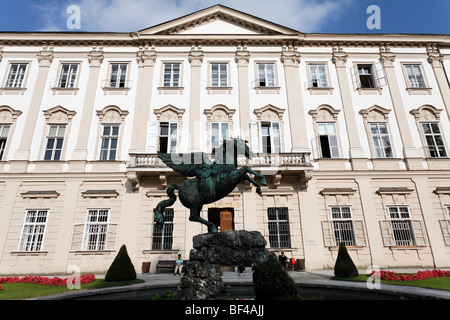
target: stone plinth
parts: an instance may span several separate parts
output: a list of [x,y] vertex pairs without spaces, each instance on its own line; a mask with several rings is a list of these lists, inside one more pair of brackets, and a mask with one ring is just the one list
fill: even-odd
[[193,239],[193,248],[190,253],[189,261],[186,265],[186,272],[183,276],[180,284],[178,288],[178,299],[183,300],[203,300],[212,299],[219,293],[223,292],[224,288],[220,266],[235,266],[252,267],[263,263],[270,260],[276,260],[275,254],[271,253],[265,248],[267,243],[261,233],[254,231],[239,231],[229,230],[220,233],[196,235]]

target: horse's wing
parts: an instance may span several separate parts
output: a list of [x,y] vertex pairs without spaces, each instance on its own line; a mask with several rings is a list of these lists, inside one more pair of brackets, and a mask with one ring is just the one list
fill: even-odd
[[175,171],[184,175],[188,177],[192,177],[197,176],[197,171],[205,165],[210,165],[211,163],[209,159],[205,153],[197,152],[198,153],[175,154],[169,154],[158,152],[158,156],[164,163]]

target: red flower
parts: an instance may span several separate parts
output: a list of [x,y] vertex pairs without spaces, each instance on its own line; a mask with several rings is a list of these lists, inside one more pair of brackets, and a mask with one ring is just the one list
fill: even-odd
[[[31,283],[44,285],[55,286],[66,286],[68,278],[62,279],[58,277],[51,278],[38,276],[25,276],[21,278],[15,276],[13,277],[6,277],[0,278],[0,283]],[[80,275],[80,284],[84,284],[95,281],[95,275],[91,274],[86,275]]]
[[419,271],[415,274],[403,275],[399,275],[395,272],[390,271],[386,271],[380,270],[382,271],[373,271],[370,275],[374,278],[385,280],[398,281],[415,281],[420,280],[437,277],[445,277],[450,276],[450,271],[434,270]]

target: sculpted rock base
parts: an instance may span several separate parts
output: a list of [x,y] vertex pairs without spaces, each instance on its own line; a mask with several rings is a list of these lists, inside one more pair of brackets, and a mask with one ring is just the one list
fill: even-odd
[[222,272],[219,266],[233,266],[252,267],[268,261],[276,260],[275,255],[267,251],[265,247],[267,243],[261,233],[254,231],[250,232],[242,230],[240,231],[229,230],[223,232],[212,234],[204,234],[198,235],[193,238],[193,248],[190,253],[189,261],[186,265],[186,271],[182,278],[178,288],[177,297],[180,300],[203,300],[214,299],[217,294],[224,292],[225,287],[222,278]]

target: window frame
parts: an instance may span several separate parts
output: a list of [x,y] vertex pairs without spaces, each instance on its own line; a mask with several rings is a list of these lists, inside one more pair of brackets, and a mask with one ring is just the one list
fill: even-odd
[[[181,87],[182,64],[181,62],[180,62],[171,61],[167,61],[162,63],[162,87],[165,88],[177,88]],[[166,74],[167,76],[166,70],[166,66],[168,66],[168,64],[172,66],[170,70],[169,77],[168,85],[166,85]],[[178,65],[178,78],[176,84],[175,81],[175,77],[176,73],[174,71],[173,67],[174,65]]]
[[[65,144],[64,145],[67,129],[68,129],[68,125],[64,123],[47,123],[47,130],[44,147],[42,159],[45,161],[59,161],[62,159],[64,150]],[[56,127],[56,134],[51,136],[52,127]],[[64,128],[63,135],[58,135],[59,130],[63,127]],[[53,140],[53,146],[50,148],[48,147],[50,140]],[[62,140],[60,147],[58,149],[57,142],[60,140]],[[50,158],[47,158],[47,152],[51,151]],[[59,151],[59,155],[56,160],[57,151]]]
[[[211,153],[215,148],[217,148],[221,146],[223,141],[229,139],[230,137],[230,123],[225,121],[222,122],[218,121],[211,121],[213,122],[209,122],[210,131],[209,140],[209,144],[211,149]],[[218,137],[217,141],[217,145],[214,145],[213,140],[214,134],[213,125],[214,125],[217,124],[218,126],[217,137]],[[224,138],[223,127],[226,126],[226,135]]]
[[[121,134],[121,124],[119,123],[101,123],[100,141],[99,160],[102,161],[116,161],[118,157],[119,153],[119,145]],[[116,139],[116,147],[114,148],[111,147],[112,139]],[[109,135],[105,133],[105,128],[109,126],[111,130]],[[105,139],[109,139],[108,145],[107,148],[104,148],[104,141]],[[114,133],[113,128],[118,126],[118,130],[117,134],[112,134]],[[112,160],[111,155],[111,150],[115,150],[114,158]],[[106,149],[107,154],[106,159],[105,158],[104,160],[102,156]]]
[[[412,223],[412,219],[409,207],[404,205],[388,205],[387,208],[387,212],[388,220],[390,221],[390,225],[395,246],[417,246],[417,241],[415,236],[414,227]],[[402,217],[400,207],[407,210],[408,217]],[[398,217],[392,217],[391,212],[393,208],[397,208]],[[399,238],[400,233],[402,237],[409,234],[409,239],[403,238]],[[408,225],[409,230],[401,229]],[[395,226],[400,229],[394,229]]]
[[[4,158],[8,148],[9,136],[10,136],[13,124],[7,123],[0,123],[0,161],[3,161],[3,157]],[[4,134],[5,128],[6,127],[8,127],[6,135]]]
[[[271,248],[281,249],[282,248],[292,248],[291,234],[290,230],[289,213],[289,207],[267,207],[267,224],[268,228],[269,244]],[[286,215],[286,219],[280,219],[280,215],[281,213]],[[271,214],[270,210],[275,212],[272,212],[272,216],[275,215],[276,219],[271,219]],[[287,212],[279,212],[284,209]],[[285,234],[281,233],[280,231],[285,231]],[[285,239],[281,238],[285,237]],[[272,228],[271,226],[272,222]]]
[[[49,219],[50,211],[49,209],[26,209],[25,215],[21,234],[18,249],[19,252],[43,252],[44,242],[46,232],[47,228],[47,224]],[[38,222],[37,220],[39,213],[45,212],[45,222]],[[29,214],[32,212],[36,212],[35,221],[29,222]],[[29,231],[28,233],[27,226],[33,229],[30,233]],[[36,229],[39,227],[39,230]]]
[[[423,136],[424,147],[426,150],[427,157],[435,159],[436,158],[448,158],[448,155],[446,145],[443,134],[442,133],[439,121],[420,121],[420,126],[421,132],[422,138]],[[424,125],[429,125],[431,130],[432,126],[432,125],[436,125],[439,130],[439,134],[432,132],[431,134],[427,134],[425,131]],[[436,140],[435,137],[439,135],[442,142],[441,148],[442,146],[444,154],[445,155],[441,155],[439,150],[439,145],[436,144]],[[433,148],[437,150],[434,151],[439,153],[439,155],[435,156],[433,156],[430,150],[431,147],[429,143],[429,139],[427,139],[427,137],[431,137],[433,142]]]
[[[317,121],[316,124],[317,140],[320,152],[320,159],[337,159],[341,157],[340,144],[338,132],[338,127],[336,122],[334,121]],[[333,125],[334,127],[334,134],[329,134],[331,133],[326,132],[326,134],[321,134],[320,131],[319,126],[322,125]],[[325,137],[326,135],[328,142],[329,157],[325,156],[324,155],[324,151],[323,153],[324,147],[322,145],[322,141],[321,137]],[[337,145],[332,145],[330,142],[330,136],[334,136]],[[333,156],[333,151],[332,153],[333,148],[338,154]]]
[[[407,88],[414,89],[423,89],[428,88],[427,82],[423,68],[422,63],[407,62],[409,63],[403,62],[402,65],[405,77],[406,83]],[[416,85],[412,82],[410,76],[408,72],[408,68],[406,68],[410,66],[414,67],[418,67],[420,71],[420,75],[422,78],[423,85],[419,85],[421,83],[417,82],[418,85]],[[414,73],[413,75],[415,79],[413,80],[417,81],[417,77]]]
[[[76,89],[78,85],[78,81],[80,68],[81,64],[78,62],[61,62],[60,66],[59,75],[56,88],[59,89]],[[66,78],[66,83],[63,87],[62,83],[64,75],[64,66],[68,66],[68,70]],[[72,67],[76,65],[76,69],[77,70],[73,71]]]
[[[392,145],[389,127],[389,124],[386,122],[368,122],[367,124],[370,137],[373,154],[374,158],[381,159],[385,159],[394,158],[393,146]],[[380,146],[376,147],[374,138],[375,138],[374,134],[372,131],[372,125],[376,125],[379,133],[375,134],[379,139]],[[386,130],[386,133],[380,133],[379,127],[380,125],[384,125]],[[383,140],[383,137],[387,137],[389,145],[390,146],[385,146],[385,140]],[[390,155],[389,157],[386,153],[386,148],[390,148]],[[381,157],[378,153],[378,150],[381,150],[382,154]]]
[[[308,89],[328,89],[332,88],[330,82],[330,80],[328,68],[328,64],[325,62],[309,62],[307,63],[308,81]],[[326,81],[326,86],[319,85],[314,87],[312,67],[314,66],[318,67],[322,65],[324,69],[324,73]]]
[[[111,209],[87,209],[86,219],[83,232],[81,251],[105,251],[107,247],[108,239],[108,232]],[[99,221],[100,211],[106,211],[106,221]],[[90,221],[90,213],[96,211],[97,211],[96,221]],[[89,229],[93,226],[99,227],[95,233]],[[95,239],[94,247],[92,248],[91,240],[93,235]],[[100,240],[103,236],[102,244]]]
[[[334,240],[337,247],[342,242],[344,242],[345,246],[349,246],[353,247],[357,245],[357,242],[355,230],[353,214],[351,206],[347,205],[338,206],[340,205],[334,205],[329,207],[330,217],[332,224]],[[348,209],[349,217],[343,217],[342,209]],[[333,212],[333,209],[339,209],[340,218],[334,216],[336,212]],[[343,240],[341,239],[349,235],[351,239],[347,240]],[[349,229],[344,229],[347,227]],[[344,233],[347,233],[345,236]],[[348,233],[351,233],[350,236]],[[344,228],[341,227],[344,226]]]
[[[209,87],[214,88],[227,88],[230,86],[229,63],[227,62],[210,62],[209,65],[209,69],[210,75],[209,79],[210,83]],[[215,73],[213,69],[214,65],[218,65],[217,76],[217,84],[215,84],[215,82],[214,77]],[[221,67],[224,67],[225,75],[225,79],[221,79],[222,72]]]
[[151,250],[158,251],[172,251],[173,246],[174,234],[174,218],[175,216],[173,208],[166,208],[164,211],[164,223],[161,229],[157,228],[156,223],[153,223],[152,241],[152,245]]
[[[169,154],[178,152],[177,151],[179,142],[178,139],[179,131],[178,133],[179,127],[179,123],[175,121],[162,121],[158,122],[158,146],[157,150],[161,152]],[[161,147],[161,142],[162,142],[161,138],[167,138],[166,147],[166,152],[163,152],[162,148]],[[162,135],[162,131],[163,123],[165,128],[167,125],[167,135]],[[174,135],[171,131],[171,129],[174,125],[176,127]],[[172,142],[175,141],[175,146],[173,150],[172,148]]]
[[[269,155],[270,154],[278,154],[282,153],[282,134],[281,121],[266,121],[262,120],[259,125],[261,145],[261,153]],[[270,141],[270,152],[267,150],[265,150],[264,137],[269,137]],[[274,130],[274,125],[278,125],[278,132],[279,132],[278,136],[274,134],[275,128]],[[268,135],[264,135],[263,131],[263,127],[268,127]],[[276,147],[279,150],[275,150]],[[278,138],[277,141],[274,139]]]
[[[26,84],[31,63],[27,61],[9,61],[8,71],[5,75],[4,84],[4,89],[8,89],[12,90],[17,89],[26,89]],[[25,69],[23,72],[22,78],[21,78],[19,86],[15,85],[14,86],[10,85],[12,69],[14,65],[19,65],[18,69],[21,65],[25,65]],[[13,81],[16,83],[17,79]],[[17,77],[17,73],[16,76],[14,77]]]

